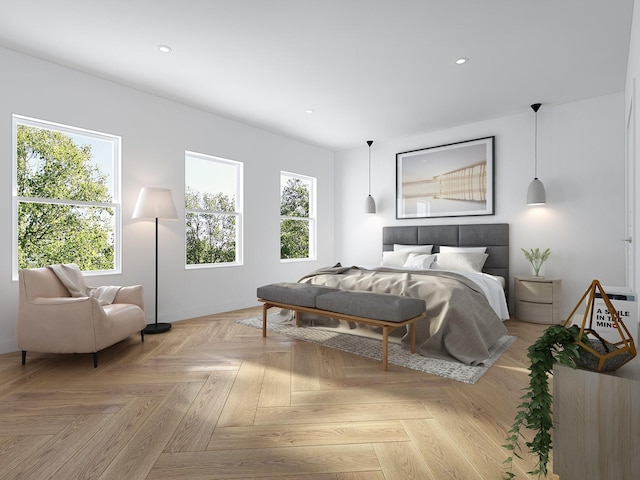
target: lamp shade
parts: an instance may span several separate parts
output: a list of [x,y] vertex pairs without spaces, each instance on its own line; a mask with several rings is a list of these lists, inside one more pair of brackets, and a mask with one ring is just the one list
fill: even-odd
[[173,199],[172,194],[170,189],[153,187],[143,187],[140,191],[136,205],[131,218],[146,218],[153,219],[157,218],[166,219],[178,219],[178,214]]
[[534,179],[529,185],[527,193],[527,205],[541,205],[546,203],[546,192],[543,184],[538,178],[534,178]]
[[370,214],[376,214],[376,206],[374,198],[370,195],[367,196],[365,208],[365,213]]

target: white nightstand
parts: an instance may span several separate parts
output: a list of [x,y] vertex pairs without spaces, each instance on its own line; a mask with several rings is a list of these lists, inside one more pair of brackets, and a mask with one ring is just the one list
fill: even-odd
[[556,278],[525,276],[515,276],[515,299],[516,309],[515,316],[518,320],[536,323],[547,324],[559,324],[563,322],[561,315],[561,279]]

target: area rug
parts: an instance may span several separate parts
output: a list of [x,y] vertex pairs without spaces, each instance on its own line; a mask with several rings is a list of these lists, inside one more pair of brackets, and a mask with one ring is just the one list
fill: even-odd
[[[389,342],[388,363],[470,384],[476,383],[482,376],[488,370],[517,338],[513,336],[503,335],[490,351],[490,356],[482,365],[470,366],[457,362],[427,357],[411,353],[398,344]],[[266,330],[289,337],[319,344],[323,346],[363,356],[381,361],[382,347],[380,340],[332,331],[316,327],[297,327],[289,320],[285,320],[278,314],[269,314]],[[238,320],[237,323],[255,328],[262,329],[262,316]]]

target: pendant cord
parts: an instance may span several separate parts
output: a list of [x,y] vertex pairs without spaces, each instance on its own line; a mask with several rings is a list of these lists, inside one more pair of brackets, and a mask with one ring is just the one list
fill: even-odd
[[537,113],[542,104],[540,103],[536,103],[531,105],[531,107],[534,112],[535,123],[534,132],[535,141],[534,148],[534,179],[537,179],[537,165],[538,161],[537,159],[538,153],[537,142],[538,132],[538,128]]
[[534,178],[538,179],[537,174],[537,145],[538,129],[537,114],[537,110],[535,113],[535,130],[534,128],[535,134],[534,157]]
[[369,149],[368,158],[368,193],[370,197],[371,195],[371,177],[370,173],[371,169],[371,146],[373,142],[372,140],[367,141],[367,142]]
[[371,159],[371,149],[369,145],[369,150],[368,169],[368,193],[370,196],[371,187],[370,189],[371,183],[370,171]]

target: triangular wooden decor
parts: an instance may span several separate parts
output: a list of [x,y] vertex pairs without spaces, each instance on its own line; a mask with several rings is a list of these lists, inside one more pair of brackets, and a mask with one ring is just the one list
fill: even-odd
[[[613,371],[625,364],[636,356],[636,348],[632,336],[597,279],[593,281],[590,286],[581,297],[563,325],[568,328],[572,323],[573,317],[577,310],[584,305],[584,301],[588,297],[586,310],[583,317],[577,342],[580,347],[580,358],[576,360],[576,365],[581,368],[603,372]],[[594,305],[597,293],[599,293],[607,308],[612,321],[620,337],[620,341],[613,343],[601,338],[599,334],[593,329],[594,313]]]

